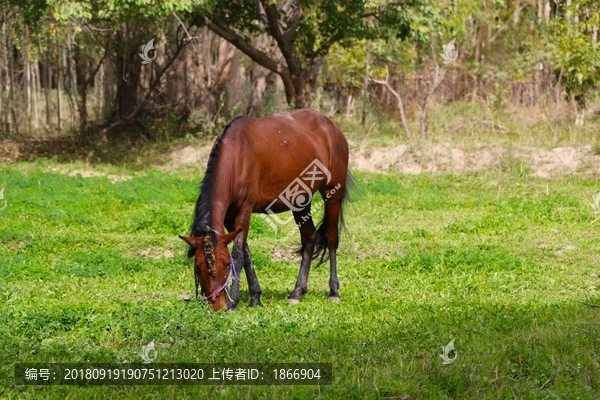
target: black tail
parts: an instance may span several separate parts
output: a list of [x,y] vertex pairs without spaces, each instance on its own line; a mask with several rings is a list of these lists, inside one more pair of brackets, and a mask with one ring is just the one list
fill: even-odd
[[[318,224],[316,241],[312,258],[314,260],[321,257],[317,265],[317,266],[329,259],[329,254],[326,234],[328,227],[324,216],[322,221]],[[349,170],[346,177],[346,185],[340,208],[340,214],[338,224],[338,233],[340,233],[346,229],[344,218],[344,206],[346,202],[350,201],[350,190],[356,189],[355,182]]]

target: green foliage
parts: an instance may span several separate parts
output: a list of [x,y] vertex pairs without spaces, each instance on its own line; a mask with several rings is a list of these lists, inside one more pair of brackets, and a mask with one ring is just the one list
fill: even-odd
[[6,2],[10,5],[17,6],[22,10],[24,20],[27,25],[34,25],[38,24],[47,10],[48,4],[47,0],[26,1],[14,0],[9,0]]
[[[294,39],[296,45],[300,50],[300,56],[313,57],[326,54],[333,43],[338,43],[345,47],[353,46],[356,40],[396,37],[398,38],[421,37],[431,29],[427,27],[434,23],[432,8],[428,6],[426,0],[412,0],[404,3],[355,0],[335,0],[313,1],[302,2],[302,18]],[[261,33],[270,33],[269,27],[265,24],[256,2],[239,0],[237,1],[214,1],[209,8],[204,7],[196,10],[196,14],[203,14],[208,9],[232,27],[249,37]],[[288,14],[281,10],[279,16],[284,26],[288,26],[291,22]]]
[[90,21],[107,21],[111,23],[116,27],[122,22],[126,22],[134,18],[158,18],[165,17],[174,12],[190,12],[193,7],[201,7],[205,5],[205,1],[189,0],[180,1],[170,0],[153,1],[145,0],[103,0],[99,1],[89,0],[68,1],[66,0],[49,0],[48,4],[53,10],[53,17],[58,21],[63,22],[67,22],[72,18],[84,19]]
[[548,48],[556,60],[555,73],[557,78],[561,69],[563,70],[563,80],[567,98],[575,97],[576,98],[585,99],[586,94],[600,82],[600,43],[591,41],[592,28],[600,26],[600,4],[589,0],[574,0],[571,5],[565,9],[563,14],[556,18],[549,27],[548,37],[549,41]]

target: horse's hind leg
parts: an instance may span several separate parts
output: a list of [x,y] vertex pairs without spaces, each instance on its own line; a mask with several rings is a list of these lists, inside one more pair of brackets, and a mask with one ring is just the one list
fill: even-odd
[[325,236],[329,252],[330,264],[330,278],[329,282],[330,290],[327,300],[336,301],[340,301],[339,290],[339,281],[337,275],[337,266],[336,253],[339,242],[339,222],[342,204],[342,199],[343,187],[340,192],[339,188],[336,190],[327,189],[323,191],[323,197],[325,201],[325,214],[323,224],[319,230],[319,234]]
[[307,292],[307,285],[309,272],[316,239],[316,231],[310,212],[310,208],[297,212],[293,212],[294,218],[301,234],[301,240],[302,246],[301,251],[302,257],[301,266],[295,288],[287,300],[289,304],[295,304],[300,302],[302,295]]
[[261,293],[261,289],[254,269],[251,255],[248,244],[246,242],[244,252],[244,267],[246,275],[249,288],[250,298],[249,308],[252,308],[256,306],[262,307],[260,300]]

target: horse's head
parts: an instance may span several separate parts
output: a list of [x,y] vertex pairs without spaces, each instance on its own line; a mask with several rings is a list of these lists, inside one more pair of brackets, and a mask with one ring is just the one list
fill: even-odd
[[216,311],[226,306],[227,302],[227,289],[233,273],[233,260],[227,247],[241,231],[241,229],[237,230],[224,235],[212,230],[206,234],[198,237],[179,237],[195,249],[194,260],[195,275],[205,297],[212,305],[214,310]]

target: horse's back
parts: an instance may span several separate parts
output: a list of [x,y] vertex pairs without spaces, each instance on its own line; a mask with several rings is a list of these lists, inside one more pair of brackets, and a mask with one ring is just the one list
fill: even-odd
[[312,162],[316,157],[325,164],[335,163],[337,157],[348,159],[348,144],[343,134],[335,124],[326,116],[314,110],[308,109],[287,111],[261,118],[246,118],[236,121],[239,127],[239,140],[243,141],[245,148],[249,149],[270,168],[274,165],[282,165],[293,159],[301,162],[301,160]]
[[225,138],[229,151],[222,156],[235,160],[234,174],[247,190],[246,196],[254,199],[257,210],[262,210],[308,168],[317,159],[330,175],[326,183],[324,178],[310,186],[313,192],[328,182],[345,182],[348,163],[348,144],[342,132],[328,117],[314,110],[303,109],[288,111],[262,118],[241,118],[234,121],[229,128]]

